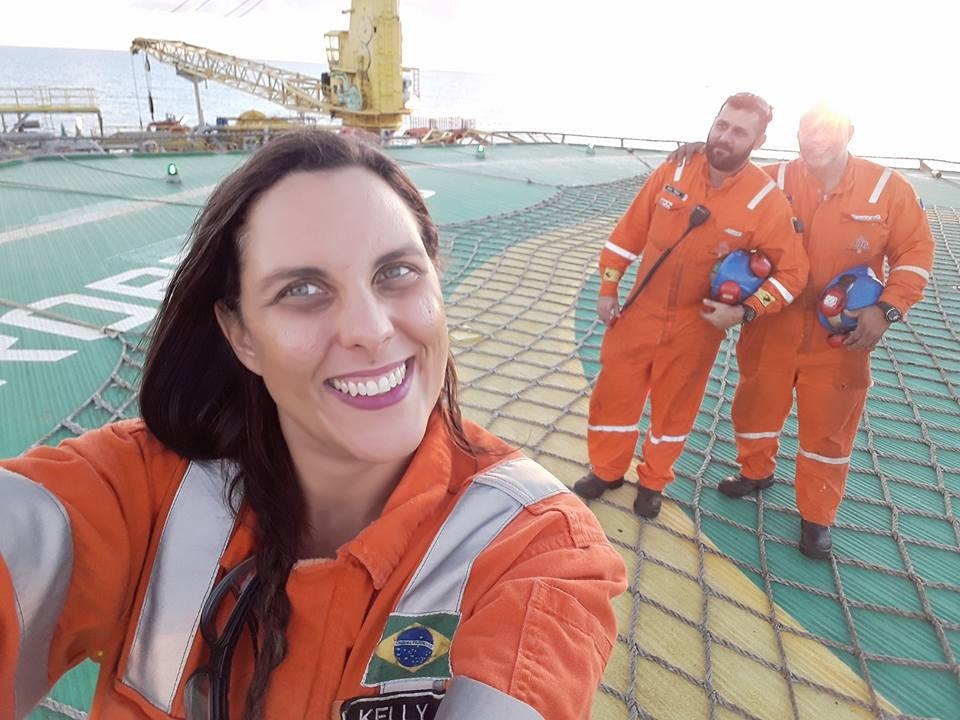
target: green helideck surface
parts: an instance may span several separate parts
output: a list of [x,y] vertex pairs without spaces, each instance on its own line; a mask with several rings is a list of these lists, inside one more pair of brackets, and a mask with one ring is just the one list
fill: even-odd
[[[938,180],[909,174],[925,201],[937,245],[936,266],[926,297],[904,323],[894,326],[873,356],[874,380],[854,451],[847,493],[834,530],[835,560],[819,563],[804,559],[795,548],[798,526],[791,481],[796,443],[795,417],[787,421],[776,482],[759,500],[729,500],[715,491],[717,482],[736,468],[729,409],[737,378],[731,337],[721,348],[698,419],[667,494],[678,511],[641,525],[630,511],[632,493],[627,487],[591,504],[629,568],[631,587],[618,601],[619,639],[595,705],[594,718],[709,716],[782,717],[873,717],[896,711],[909,716],[954,718],[960,705],[960,275],[960,186],[952,176]],[[478,160],[475,146],[398,148],[390,151],[420,187],[441,230],[449,324],[461,374],[464,413],[518,444],[566,482],[576,480],[585,459],[586,408],[603,332],[595,319],[596,253],[661,155],[560,145],[494,145]],[[0,165],[0,456],[16,455],[37,442],[53,442],[136,412],[135,392],[145,332],[192,222],[209,191],[247,156],[228,154],[57,159]],[[33,717],[75,717],[88,708],[97,667],[88,661],[65,677]],[[808,639],[861,688],[824,682],[790,647]],[[768,629],[770,640],[762,653],[745,628],[717,630],[714,623],[731,607]],[[721,584],[732,575],[741,575],[769,609],[749,610]],[[699,610],[683,611],[683,598],[663,599],[669,578],[687,583]],[[751,677],[770,677],[769,698],[752,697],[741,689]],[[689,664],[671,654],[691,638],[697,659]],[[178,164],[182,184],[167,184],[164,170],[171,159]],[[681,548],[691,548],[691,565],[681,558]]]

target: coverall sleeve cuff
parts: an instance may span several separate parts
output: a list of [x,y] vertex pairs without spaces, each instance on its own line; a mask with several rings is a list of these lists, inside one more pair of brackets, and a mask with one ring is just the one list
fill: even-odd
[[618,283],[611,282],[607,281],[608,282],[601,282],[598,294],[603,297],[618,297]]
[[765,313],[765,309],[762,303],[754,296],[752,295],[742,302],[742,305],[749,307],[754,310],[757,316],[763,315]]
[[893,306],[903,314],[904,316],[910,308],[911,304],[903,299],[902,297],[892,292],[884,291],[879,298],[879,302],[883,302]]

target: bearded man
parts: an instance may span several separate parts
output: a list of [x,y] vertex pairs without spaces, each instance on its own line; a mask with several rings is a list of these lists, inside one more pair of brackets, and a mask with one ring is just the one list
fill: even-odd
[[[639,440],[639,423],[649,394],[650,418],[637,471],[639,487],[633,508],[640,517],[653,518],[660,512],[662,491],[674,478],[673,466],[695,421],[710,372],[726,328],[782,310],[802,291],[807,281],[808,265],[787,199],[768,175],[748,160],[751,152],[762,144],[773,112],[763,98],[742,92],[725,100],[709,131],[705,153],[694,154],[688,162],[665,162],[653,172],[599,254],[601,284],[597,306],[599,319],[607,325],[601,349],[601,370],[591,396],[587,434],[590,469],[573,487],[582,498],[593,499],[622,484]],[[753,294],[732,306],[709,299],[710,272],[718,261],[734,250],[762,251],[772,263],[773,271]],[[618,286],[628,265],[639,258],[638,281],[621,307]]]

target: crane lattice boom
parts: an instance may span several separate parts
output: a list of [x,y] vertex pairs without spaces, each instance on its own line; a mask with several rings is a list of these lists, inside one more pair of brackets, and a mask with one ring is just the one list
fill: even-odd
[[177,41],[137,38],[132,42],[131,53],[142,52],[157,60],[174,66],[178,73],[195,80],[213,80],[267,100],[299,113],[310,112],[330,112],[330,106],[324,99],[321,80],[280,68]]

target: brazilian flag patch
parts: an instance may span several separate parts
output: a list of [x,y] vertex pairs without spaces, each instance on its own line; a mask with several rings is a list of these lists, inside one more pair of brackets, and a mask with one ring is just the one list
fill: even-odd
[[418,678],[440,680],[449,679],[452,675],[449,657],[449,650],[453,635],[460,621],[459,613],[435,613],[422,615],[390,614],[381,639],[367,667],[363,681],[364,686],[374,686],[388,681]]
[[604,281],[613,282],[619,282],[622,276],[622,272],[614,268],[608,268],[610,267],[604,269],[602,277]]
[[755,294],[759,300],[762,306],[766,308],[776,300],[776,297],[766,290],[760,289]]

